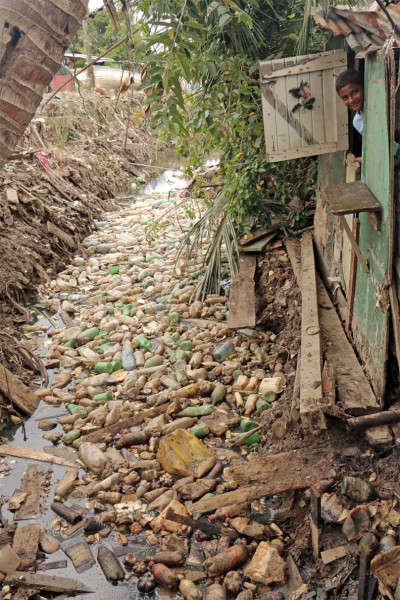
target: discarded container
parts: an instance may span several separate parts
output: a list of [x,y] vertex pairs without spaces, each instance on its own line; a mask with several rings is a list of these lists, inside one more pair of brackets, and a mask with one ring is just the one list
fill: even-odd
[[155,590],[157,586],[157,582],[154,576],[150,573],[146,573],[140,577],[137,582],[137,590],[142,593],[146,593],[144,594],[150,593]]
[[147,352],[151,352],[153,349],[152,343],[143,335],[138,335],[136,339],[136,341],[138,348],[145,350]]
[[216,461],[215,457],[209,449],[197,438],[192,434],[185,430],[178,430],[171,434],[161,439],[157,457],[166,472],[174,475],[202,477],[213,467]]
[[250,553],[250,549],[248,547],[241,544],[237,544],[212,557],[208,558],[204,563],[204,567],[207,573],[208,577],[214,577],[228,572],[229,571],[234,570],[243,564],[247,559]]
[[205,596],[205,600],[226,600],[227,596],[225,588],[221,585],[217,583],[214,583],[207,588]]
[[358,502],[363,502],[367,501],[372,498],[374,492],[373,488],[370,483],[357,477],[345,476],[343,479],[341,492],[346,495],[352,499]]
[[114,554],[109,548],[104,545],[100,545],[98,549],[97,559],[102,570],[107,580],[111,582],[120,581],[124,580],[125,575],[123,569],[118,560]]
[[242,577],[238,571],[229,571],[225,576],[223,585],[228,592],[236,597],[241,589],[242,583]]
[[396,537],[396,533],[393,529],[389,529],[386,533],[384,537],[380,540],[379,547],[379,552],[382,553],[387,551],[393,548],[397,545]]
[[98,336],[100,333],[99,329],[95,327],[94,327],[87,329],[82,332],[79,334],[78,339],[85,338],[89,340],[91,340]]
[[224,384],[220,383],[218,383],[215,387],[211,395],[212,404],[215,406],[221,403],[225,400],[227,392],[227,388]]
[[162,586],[172,590],[178,587],[179,580],[177,575],[173,571],[163,564],[159,563],[158,564],[151,561],[148,566],[150,568],[153,575]]
[[185,599],[186,600],[202,600],[203,596],[201,592],[197,587],[191,580],[187,579],[182,579],[179,584],[179,590]]
[[212,515],[208,516],[210,521],[217,521],[219,520],[224,521],[229,518],[232,518],[241,514],[244,510],[243,505],[236,504],[232,504],[232,505],[221,507]]
[[235,349],[235,348],[232,342],[228,341],[227,341],[219,347],[214,354],[214,359],[218,362],[223,362]]
[[98,447],[98,446],[89,442],[85,442],[80,444],[78,453],[81,460],[85,465],[88,469],[98,474],[100,474],[108,463],[107,457]]

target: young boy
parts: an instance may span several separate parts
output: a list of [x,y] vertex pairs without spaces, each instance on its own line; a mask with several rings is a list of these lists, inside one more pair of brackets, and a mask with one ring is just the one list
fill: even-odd
[[[358,71],[354,69],[347,69],[338,76],[336,82],[336,90],[338,94],[343,101],[346,107],[354,111],[353,126],[361,135],[363,134],[364,120],[364,92],[363,75]],[[362,158],[356,158],[354,162],[361,162]]]

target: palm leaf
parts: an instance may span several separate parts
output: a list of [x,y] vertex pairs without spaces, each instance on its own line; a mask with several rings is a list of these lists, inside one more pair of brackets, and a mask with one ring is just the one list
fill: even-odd
[[114,2],[114,0],[104,0],[104,4],[108,13],[109,13],[111,19],[115,28],[117,29],[119,28],[118,15]]

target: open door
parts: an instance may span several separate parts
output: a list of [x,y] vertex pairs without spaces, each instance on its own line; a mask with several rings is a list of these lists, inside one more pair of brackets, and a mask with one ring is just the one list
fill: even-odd
[[335,90],[336,77],[347,68],[347,55],[342,49],[317,54],[260,62],[260,71],[263,113],[267,158],[268,162],[275,162],[335,152],[348,149],[348,118],[347,111]]

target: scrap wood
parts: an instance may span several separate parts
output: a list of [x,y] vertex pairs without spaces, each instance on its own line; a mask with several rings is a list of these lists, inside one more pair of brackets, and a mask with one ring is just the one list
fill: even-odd
[[252,459],[234,467],[229,467],[224,470],[224,479],[229,480],[236,480],[244,486],[236,490],[207,499],[197,501],[191,507],[192,513],[210,512],[225,505],[248,502],[261,497],[269,496],[292,490],[309,488],[313,482],[318,481],[325,476],[331,462],[331,457],[328,452],[319,450],[301,451],[287,452],[275,455],[260,455],[254,454]]
[[58,227],[52,222],[51,221],[47,221],[47,230],[58,238],[60,239],[72,248],[76,248],[76,244],[74,240],[71,235],[68,234],[64,231]]
[[50,455],[43,452],[32,449],[33,448],[15,446],[7,444],[3,444],[5,445],[0,445],[0,455],[9,456],[31,460],[50,463],[51,464],[55,464],[63,466],[72,467],[77,465],[73,462],[64,458],[59,457]]
[[321,554],[321,558],[324,564],[326,565],[339,559],[345,557],[350,554],[356,554],[358,547],[356,544],[347,544],[341,546],[322,551]]
[[316,271],[313,246],[312,234],[308,232],[303,235],[301,242],[301,259],[302,263],[301,280],[302,305],[301,334],[301,351],[302,361],[300,377],[300,415],[302,426],[316,434],[327,428],[326,421],[322,409],[323,401],[321,367],[321,347],[316,280]]
[[3,583],[12,586],[10,587],[18,586],[31,587],[52,592],[67,593],[91,593],[94,591],[82,583],[68,578],[45,575],[34,573],[28,573],[20,571],[14,571],[5,576]]
[[165,519],[179,523],[185,525],[194,529],[198,529],[205,532],[213,535],[220,536],[222,532],[216,526],[209,523],[194,519],[187,516],[177,514],[170,508],[167,512]]
[[[345,412],[351,415],[355,416],[380,412],[380,406],[365,375],[354,351],[344,331],[339,317],[321,280],[317,274],[317,285],[320,327],[327,339],[324,349],[325,356],[334,366],[338,401]],[[301,286],[301,263],[298,250],[298,240],[286,240],[285,244],[298,285]]]
[[256,323],[255,298],[255,284],[254,277],[256,266],[256,260],[255,256],[245,255],[239,254],[239,270],[234,274],[230,291],[228,306],[229,306],[229,311],[227,323],[228,328],[254,327]]
[[277,223],[268,228],[262,229],[246,234],[246,236],[242,237],[239,241],[240,246],[246,246],[254,242],[259,239],[276,232],[280,230],[280,224]]
[[246,245],[242,245],[240,251],[246,253],[259,253],[263,251],[278,235],[278,231],[272,233],[266,234],[255,241],[252,241],[252,243],[246,243]]
[[144,423],[146,419],[150,419],[165,413],[169,407],[168,399],[166,403],[152,408],[134,416],[114,424],[108,427],[104,427],[100,429],[79,438],[73,442],[73,446],[77,448],[84,442],[98,443],[106,440],[108,436],[114,436],[124,430]]
[[52,470],[42,465],[31,464],[27,467],[25,475],[22,481],[21,488],[22,492],[27,494],[24,501],[23,501],[15,514],[15,520],[26,519],[34,517],[38,515],[43,507],[45,490],[49,484],[49,480],[52,474]]
[[380,426],[398,422],[400,421],[400,410],[399,409],[395,410],[383,411],[382,412],[351,418],[347,420],[347,424],[348,428],[352,430],[356,429],[360,429],[372,427],[378,427]]
[[27,414],[32,415],[38,406],[39,400],[31,390],[6,368],[2,365],[0,365],[0,389],[1,393],[20,409]]
[[288,576],[288,586],[290,594],[290,600],[300,600],[304,594],[308,591],[308,586],[304,583],[297,565],[293,557],[289,554],[286,559],[287,570]]

